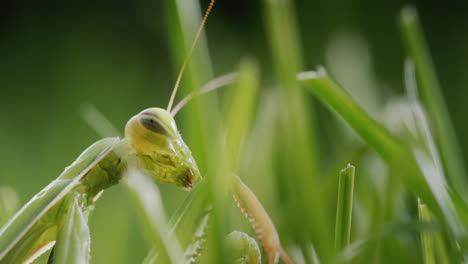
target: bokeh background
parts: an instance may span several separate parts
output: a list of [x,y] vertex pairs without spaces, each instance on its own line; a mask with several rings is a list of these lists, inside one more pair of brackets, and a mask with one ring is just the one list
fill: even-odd
[[[86,148],[101,137],[83,120],[80,110],[84,104],[95,105],[121,132],[130,117],[147,107],[166,107],[180,65],[172,59],[167,1],[136,0],[132,1],[23,1],[2,2],[0,15],[0,186],[11,186],[18,194],[19,204],[23,204],[54,178]],[[466,115],[466,101],[468,97],[468,7],[461,1],[378,1],[298,0],[294,2],[297,26],[302,48],[303,70],[315,69],[318,64],[325,65],[337,79],[356,91],[359,100],[371,110],[377,110],[387,99],[403,93],[403,73],[404,51],[397,23],[397,16],[404,5],[411,3],[418,9],[427,40],[438,72],[449,111],[466,161],[468,145]],[[260,1],[228,1],[218,0],[205,29],[215,77],[236,70],[241,59],[247,57],[257,60],[261,74],[260,98],[274,90],[275,78],[265,24],[264,8]],[[134,263],[144,257],[148,249],[140,232],[138,220],[123,189],[117,186],[107,191],[97,205],[90,219],[93,236],[93,263]],[[344,124],[334,121],[334,116],[307,93],[306,98],[315,111],[319,145],[315,146],[321,158],[320,167],[332,175],[347,162],[339,150],[348,139],[339,136]],[[160,184],[169,216],[177,207],[187,194],[175,187]],[[187,115],[182,111],[178,119],[182,133],[188,143],[194,140],[190,134],[184,135],[184,119]],[[262,183],[250,182],[253,190],[262,194]],[[279,221],[281,233],[287,232],[287,223]],[[275,208],[274,201],[266,200],[266,208]],[[278,219],[284,211],[272,212],[273,219]],[[203,0],[200,5],[205,8],[209,1]],[[279,170],[278,177],[289,177]],[[322,186],[310,186],[311,192]],[[361,85],[371,89],[358,90]],[[273,148],[264,151],[278,152]],[[286,140],[279,136],[276,141]],[[272,106],[273,111],[282,111]]]

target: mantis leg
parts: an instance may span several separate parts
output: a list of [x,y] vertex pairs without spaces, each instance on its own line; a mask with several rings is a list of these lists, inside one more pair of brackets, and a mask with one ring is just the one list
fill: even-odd
[[275,227],[267,213],[255,195],[242,181],[237,175],[233,175],[233,184],[234,198],[237,203],[237,205],[252,225],[261,243],[267,258],[267,263],[272,264],[277,263],[279,256],[286,264],[292,264],[292,261],[281,246],[278,234]]
[[246,234],[242,232],[237,231],[233,231],[228,235],[226,239],[227,245],[229,249],[230,254],[229,255],[230,259],[227,263],[240,264],[261,264],[261,257],[259,248],[257,242]]
[[90,234],[88,224],[88,215],[89,213],[86,196],[80,193],[71,193],[65,198],[60,213],[59,226],[56,243],[53,252],[53,256],[50,256],[49,263],[60,264],[64,263],[75,264],[85,264],[89,263],[90,257]]
[[[29,263],[53,246],[56,240],[57,228],[57,216],[63,201],[60,201],[51,208],[38,219],[35,222],[15,243],[15,246],[10,249],[6,252],[4,257],[0,258],[0,264],[19,263]],[[13,227],[9,229],[5,229],[5,233],[1,233],[2,242],[7,242],[2,239],[11,239],[15,238],[8,233],[11,230],[16,233],[29,218],[30,217],[20,217],[31,211],[26,209],[22,209],[24,213],[17,218],[20,222],[19,223],[13,222],[9,224]],[[56,193],[63,189],[63,185],[67,182],[57,184],[54,181],[45,188],[47,190],[44,200],[47,203],[56,196]],[[43,201],[33,200],[33,203],[28,204],[34,206],[34,202],[38,203]],[[50,195],[52,198],[48,199]]]
[[97,142],[91,146],[80,155],[76,161],[66,168],[59,178],[53,181],[37,194],[25,205],[18,211],[15,215],[0,231],[0,264],[29,263],[41,254],[52,247],[57,239],[57,233],[60,226],[60,219],[64,219],[64,207],[69,208],[72,203],[67,198],[80,193],[87,194],[88,199],[92,198],[82,183],[83,179],[92,174],[96,178],[102,170],[93,170],[99,163],[109,156],[118,139],[114,138],[108,138]]
[[78,263],[82,264],[89,263],[89,253],[90,235],[87,220],[88,210],[87,199],[85,194],[77,192],[72,192],[64,197],[64,199],[45,215],[41,219],[24,237],[19,243],[20,246],[5,259],[0,262],[3,263],[30,263],[47,250],[53,247],[48,263],[69,263],[71,264]]
[[[201,252],[204,248],[205,235],[210,211],[203,209],[206,205],[207,201],[205,186],[202,182],[194,192],[185,206],[182,206],[182,210],[175,214],[179,216],[172,223],[172,230],[180,236],[183,248],[185,248],[185,256],[189,258],[187,263],[198,263]],[[276,263],[280,257],[285,263],[289,264],[293,263],[281,246],[278,234],[270,218],[263,207],[254,194],[241,180],[237,175],[233,175],[233,194],[238,206],[252,224],[258,237],[261,242],[269,264]],[[229,263],[243,264],[254,264],[259,263],[259,250],[257,254],[258,245],[255,241],[241,232],[235,231],[227,236],[227,245],[231,254]],[[164,263],[157,249],[153,249],[145,259],[145,263]]]

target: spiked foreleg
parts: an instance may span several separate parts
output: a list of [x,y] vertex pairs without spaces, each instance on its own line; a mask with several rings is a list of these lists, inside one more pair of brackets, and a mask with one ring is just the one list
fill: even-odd
[[245,185],[237,175],[233,175],[233,186],[234,198],[239,208],[251,224],[257,235],[257,236],[261,243],[267,257],[267,263],[272,264],[277,263],[279,256],[286,264],[292,264],[292,261],[281,246],[278,234],[275,227],[263,206],[252,191]]
[[227,236],[226,240],[229,252],[229,259],[228,263],[237,264],[261,264],[261,257],[259,248],[257,242],[252,238],[246,234],[242,232],[237,231],[233,231]]

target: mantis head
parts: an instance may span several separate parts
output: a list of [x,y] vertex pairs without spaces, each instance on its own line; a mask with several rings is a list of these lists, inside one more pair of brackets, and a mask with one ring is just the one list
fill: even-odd
[[177,129],[175,121],[169,112],[160,108],[149,108],[131,118],[128,122],[125,129],[125,135],[136,157],[136,162],[157,180],[162,182],[175,184],[189,191],[195,182],[201,179],[201,176],[191,152],[183,140]]

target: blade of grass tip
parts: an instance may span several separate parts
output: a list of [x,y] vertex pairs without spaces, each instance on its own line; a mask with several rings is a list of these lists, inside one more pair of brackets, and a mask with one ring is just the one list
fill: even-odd
[[[434,238],[430,231],[422,231],[420,235],[421,237],[422,254],[423,258],[424,264],[435,264],[436,262],[435,252],[434,247]],[[426,205],[422,203],[420,199],[418,197],[418,212],[419,218],[421,222],[427,222],[431,221],[431,216],[429,210],[426,206]]]
[[349,164],[344,169],[340,171],[338,187],[337,212],[336,210],[335,238],[335,252],[337,253],[348,246],[350,242],[352,215],[354,184],[355,167]]
[[230,89],[228,98],[226,119],[228,123],[226,124],[227,134],[226,143],[230,168],[233,170],[238,170],[239,156],[243,148],[243,144],[250,127],[252,119],[259,86],[259,72],[258,67],[255,61],[249,59],[245,59],[240,62],[238,78],[237,78],[234,89]]
[[165,263],[185,263],[184,255],[182,248],[174,235],[170,232],[170,228],[168,224],[159,191],[157,187],[151,179],[146,177],[134,169],[127,172],[127,176],[124,181],[124,185],[128,190],[142,220],[146,231],[148,231],[148,234],[150,241],[153,245],[157,245],[158,253],[161,254],[167,254],[168,259]]
[[440,150],[441,156],[446,174],[451,185],[466,199],[468,196],[468,182],[466,178],[466,172],[454,129],[444,99],[438,78],[424,38],[418,17],[417,11],[413,7],[409,6],[401,10],[400,22],[400,26],[407,51],[414,62],[416,71],[417,79],[419,83],[418,88],[421,99],[424,106],[427,111],[433,126],[437,145]]
[[90,245],[91,241],[90,237],[90,233],[88,225],[88,215],[89,211],[87,211],[86,206],[87,202],[84,194],[74,193],[67,197],[62,206],[62,207],[66,212],[65,216],[62,220],[57,237],[57,241],[53,250],[53,263],[85,264],[90,262]]
[[[295,78],[296,73],[303,69],[303,64],[299,37],[298,36],[293,5],[292,1],[263,0],[265,24],[266,24],[274,70],[280,82],[285,100],[285,104],[282,110],[285,116],[284,121],[286,144],[286,148],[281,159],[285,159],[285,171],[287,171],[287,180],[279,178],[279,182],[283,187],[289,201],[288,208],[289,212],[283,215],[288,216],[283,222],[289,222],[292,229],[292,233],[300,245],[307,262],[313,261],[308,249],[311,238],[318,251],[324,257],[320,256],[325,263],[331,255],[333,246],[330,221],[326,217],[326,211],[328,207],[320,197],[320,191],[311,191],[311,186],[320,186],[318,152],[316,138],[317,133],[315,127],[312,108],[306,107],[304,95]],[[309,224],[304,226],[304,222]]]
[[450,235],[455,238],[465,242],[466,234],[466,229],[460,222],[460,214],[462,213],[455,210],[453,201],[446,186],[431,185],[431,189],[420,168],[415,156],[409,148],[380,124],[373,119],[352,99],[350,95],[330,78],[322,67],[316,72],[307,72],[299,74],[299,79],[303,81],[307,88],[317,96],[319,100],[336,112],[360,135],[362,139],[374,149],[401,176],[404,183],[408,189],[412,191],[415,195],[421,197],[426,204],[436,213],[445,224]]

